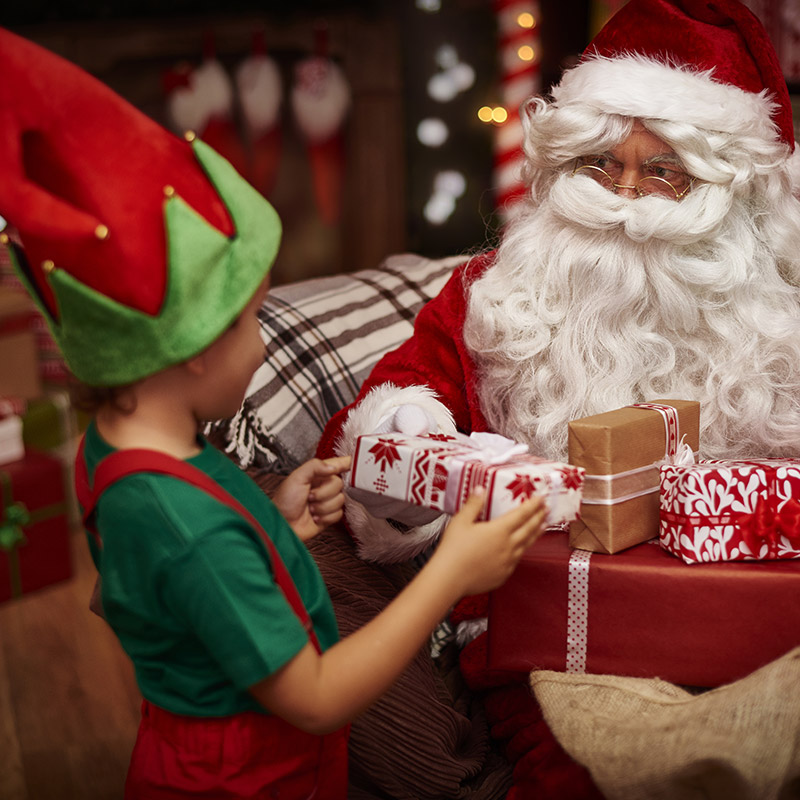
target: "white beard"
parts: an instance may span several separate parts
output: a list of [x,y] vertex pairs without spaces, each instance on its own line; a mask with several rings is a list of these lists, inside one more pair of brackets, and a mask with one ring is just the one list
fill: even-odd
[[528,209],[507,228],[495,265],[472,286],[464,338],[478,368],[481,409],[493,430],[529,444],[534,453],[566,460],[567,423],[572,419],[611,410],[633,402],[663,398],[695,399],[701,402],[701,453],[710,458],[800,454],[800,294],[782,278],[793,265],[780,265],[753,222],[754,215],[728,188],[706,184],[695,188],[681,203],[654,197],[631,200],[612,194],[587,177],[559,176],[539,207]]

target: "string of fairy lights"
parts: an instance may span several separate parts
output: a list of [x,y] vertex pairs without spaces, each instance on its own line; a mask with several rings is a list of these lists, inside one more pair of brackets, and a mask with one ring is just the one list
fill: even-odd
[[[495,207],[503,217],[523,191],[520,175],[522,155],[522,129],[519,116],[519,108],[526,98],[540,90],[539,67],[539,9],[537,0],[493,0],[492,8],[497,28],[497,62],[492,68],[498,70],[498,78],[493,83],[498,102],[480,105],[475,112],[479,121],[493,127],[493,147],[492,186]],[[435,69],[428,79],[426,87],[427,97],[436,104],[447,104],[472,88],[476,80],[476,69],[452,43],[442,43],[435,52]],[[434,173],[423,214],[429,224],[440,227],[451,218],[458,202],[466,193],[467,177],[460,169],[448,169]],[[440,148],[455,136],[441,116],[429,114],[416,124],[416,136],[419,143],[428,148]],[[415,0],[416,9],[434,15],[442,10],[442,0]]]

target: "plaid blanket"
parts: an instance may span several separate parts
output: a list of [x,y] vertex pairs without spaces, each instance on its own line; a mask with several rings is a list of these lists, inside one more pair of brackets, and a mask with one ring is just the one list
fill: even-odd
[[440,291],[454,269],[466,256],[432,260],[409,254],[391,256],[377,269],[309,280],[273,288],[259,313],[266,358],[251,380],[242,407],[233,418],[211,423],[205,428],[242,467],[256,467],[285,475],[313,456],[321,432],[330,417],[355,399],[360,387],[380,357],[403,343],[412,333],[414,319],[423,305]]

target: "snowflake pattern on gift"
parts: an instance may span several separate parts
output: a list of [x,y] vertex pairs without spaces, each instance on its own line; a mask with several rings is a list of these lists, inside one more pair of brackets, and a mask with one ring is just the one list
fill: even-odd
[[374,462],[379,468],[381,472],[392,467],[394,463],[400,460],[400,456],[398,448],[398,444],[403,444],[401,442],[380,438],[368,451],[373,457]]
[[446,442],[456,442],[456,437],[452,435],[443,433],[430,433],[422,437],[433,441]]
[[560,470],[563,485],[566,490],[581,490],[584,482],[584,476],[582,471],[574,467],[567,467]]
[[781,526],[785,527],[800,496],[800,464],[791,460],[755,461],[710,461],[686,467],[665,466],[661,467],[660,520],[660,538],[662,546],[688,563],[776,558],[800,558],[800,513],[795,514],[791,524],[797,533],[784,535]]
[[510,491],[511,495],[514,500],[526,500],[535,494],[537,485],[541,483],[542,479],[540,476],[532,476],[524,474],[515,474],[513,480],[507,484],[505,488]]

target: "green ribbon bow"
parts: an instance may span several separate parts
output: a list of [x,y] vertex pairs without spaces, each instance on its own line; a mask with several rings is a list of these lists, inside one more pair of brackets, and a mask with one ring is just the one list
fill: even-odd
[[30,515],[26,506],[20,502],[15,502],[5,507],[3,517],[0,523],[0,549],[8,552],[27,541],[23,529],[30,521]]
[[5,472],[0,472],[0,487],[2,491],[2,505],[0,509],[3,513],[0,523],[0,550],[8,552],[11,590],[12,597],[19,597],[22,592],[18,547],[27,541],[23,528],[30,523],[30,515],[26,506],[21,501],[14,502],[11,489],[11,482],[9,477]]

